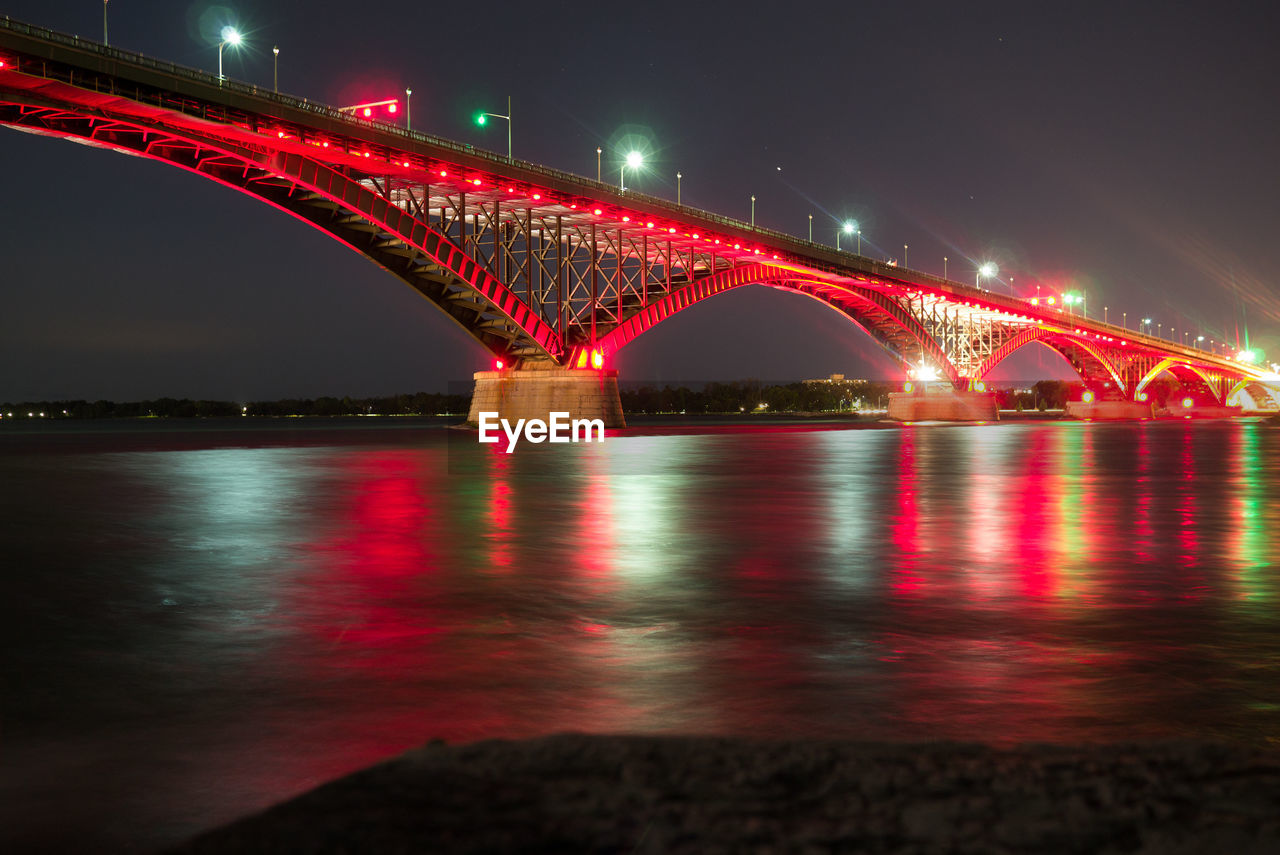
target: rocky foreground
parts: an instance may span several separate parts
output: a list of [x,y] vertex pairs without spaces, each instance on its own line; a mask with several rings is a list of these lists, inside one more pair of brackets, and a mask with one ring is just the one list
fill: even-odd
[[955,853],[1280,853],[1280,754],[1208,745],[991,748],[956,744],[870,744],[839,741],[753,741],[732,739],[560,735],[528,741],[492,741],[459,745],[435,743],[336,781],[260,814],[196,838],[174,853],[780,853],[784,852]]

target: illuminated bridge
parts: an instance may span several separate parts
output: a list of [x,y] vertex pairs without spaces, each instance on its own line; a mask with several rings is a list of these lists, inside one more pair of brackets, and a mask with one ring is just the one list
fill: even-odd
[[1180,383],[1186,412],[1213,413],[1245,396],[1256,405],[1276,406],[1280,377],[1248,363],[938,277],[885,264],[720,216],[378,121],[366,120],[322,105],[31,26],[0,20],[0,125],[160,160],[243,192],[311,224],[393,273],[447,314],[493,354],[496,371],[477,374],[477,399],[492,392],[503,407],[514,406],[522,378],[537,378],[541,404],[593,410],[563,387],[602,389],[616,402],[616,374],[606,369],[612,355],[650,328],[694,304],[743,285],[760,284],[803,294],[833,309],[874,338],[902,366],[903,378],[938,379],[895,398],[896,416],[982,417],[988,373],[1016,350],[1036,342],[1061,354],[1082,378],[1086,391],[1078,415],[1150,416],[1147,385],[1166,371]]

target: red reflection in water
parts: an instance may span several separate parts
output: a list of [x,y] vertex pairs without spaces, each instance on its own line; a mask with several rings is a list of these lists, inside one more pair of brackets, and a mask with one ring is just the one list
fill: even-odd
[[1054,595],[1057,586],[1055,577],[1059,559],[1058,540],[1060,536],[1055,499],[1063,490],[1058,457],[1061,440],[1060,432],[1037,431],[1033,434],[1018,476],[1007,488],[1012,491],[1014,512],[1010,526],[1016,551],[1016,567],[1022,595],[1035,599],[1042,599]]
[[1140,565],[1147,565],[1153,560],[1152,493],[1152,468],[1149,433],[1150,425],[1142,424],[1137,428],[1135,453],[1137,468],[1133,488],[1133,508],[1134,524],[1133,551]]
[[1178,547],[1177,565],[1183,572],[1181,580],[1184,590],[1183,599],[1197,599],[1204,595],[1207,583],[1202,572],[1194,572],[1200,568],[1198,559],[1200,546],[1197,528],[1199,522],[1195,496],[1197,473],[1193,442],[1196,431],[1194,426],[1183,426],[1179,459],[1179,477],[1177,483],[1177,498],[1174,512],[1177,518],[1176,540]]
[[920,532],[921,522],[919,513],[916,462],[916,431],[909,425],[901,430],[895,470],[896,479],[894,489],[896,511],[889,521],[890,539],[895,549],[890,586],[896,596],[913,597],[920,595],[923,583],[920,573]]
[[483,533],[483,538],[489,546],[487,568],[499,572],[506,572],[511,569],[513,561],[512,505],[513,501],[512,490],[509,480],[510,469],[513,465],[513,456],[501,451],[495,450],[483,456],[488,472],[489,495],[485,518],[488,527]]

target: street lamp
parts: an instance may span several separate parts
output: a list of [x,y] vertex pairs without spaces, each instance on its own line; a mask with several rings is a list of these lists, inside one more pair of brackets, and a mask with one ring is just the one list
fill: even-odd
[[278,83],[278,60],[279,50],[278,46],[273,46],[273,92],[274,90],[277,94],[279,90]]
[[903,264],[903,268],[909,268],[908,259],[908,253],[909,245],[904,243],[903,247],[904,249]]
[[221,40],[218,46],[218,77],[220,82],[225,79],[223,72],[223,48],[228,44],[235,48],[242,43],[242,38],[240,34],[234,27],[226,26],[221,31]]
[[1108,321],[1108,307],[1104,305],[1104,323],[1105,325]]
[[1127,330],[1127,311],[1122,312],[1122,322],[1123,328]]
[[753,229],[755,226],[755,218],[754,220],[756,196],[752,195],[751,198],[751,207],[750,224]]
[[601,160],[602,148],[597,146],[597,181],[600,182],[601,180]]
[[681,185],[682,173],[677,172],[677,205],[682,205],[681,196]]
[[975,275],[975,289],[980,287],[979,282],[980,278],[991,278],[996,276],[998,272],[998,266],[993,262],[988,261],[981,264],[978,268]]
[[947,273],[948,257],[944,255],[944,280],[947,279]]
[[811,244],[813,240],[812,232],[813,226],[813,216],[811,213],[808,217],[809,224],[808,239]]
[[406,130],[411,130],[411,101],[412,89],[407,86],[405,90],[406,98]]
[[[487,118],[491,117],[504,120],[508,123],[508,150],[507,155],[510,160],[512,156],[511,115],[511,95],[507,97],[508,106],[508,113],[505,115],[486,112],[480,112],[476,117],[476,121],[477,125],[484,126],[487,122]],[[600,150],[598,147],[598,168]]]
[[104,46],[108,46],[108,31],[107,10],[108,0],[103,0],[103,13],[104,35],[103,42]]
[[633,150],[627,154],[624,162],[620,168],[620,192],[625,192],[625,168],[630,167],[634,170],[639,168],[643,162],[643,155],[638,151]]
[[836,237],[836,248],[838,252],[840,249],[840,239],[841,233],[848,234],[855,234],[859,231],[855,221],[845,221],[837,232]]

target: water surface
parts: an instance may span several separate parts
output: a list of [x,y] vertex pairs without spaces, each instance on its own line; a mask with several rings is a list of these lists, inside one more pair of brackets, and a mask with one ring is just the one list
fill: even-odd
[[1200,739],[1259,745],[1280,741],[1280,582],[1274,562],[1280,518],[1280,431],[1265,422],[1032,423],[863,430],[723,427],[702,434],[665,426],[611,435],[603,445],[522,446],[508,456],[433,423],[370,419],[333,422],[61,425],[0,431],[0,692],[0,849],[152,850],[428,740],[524,737],[561,731],[1075,742]]

